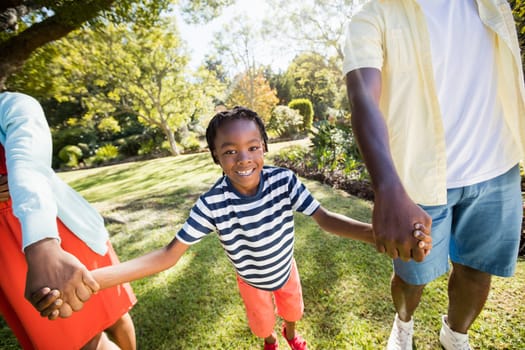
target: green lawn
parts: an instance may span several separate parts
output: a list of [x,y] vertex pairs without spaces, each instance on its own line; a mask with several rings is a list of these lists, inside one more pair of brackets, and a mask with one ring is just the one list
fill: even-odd
[[[311,349],[384,349],[394,314],[389,292],[390,260],[365,244],[347,240],[321,232],[313,220],[298,213],[296,217],[296,258],[302,281],[305,304],[305,316],[298,324],[299,330],[307,340]],[[136,326],[139,349],[262,349],[262,342],[251,334],[246,322],[241,300],[237,291],[234,273],[216,237],[212,236],[191,248],[174,268],[132,284],[139,301],[131,313]],[[114,247],[123,261],[167,244],[180,227],[198,195],[210,187],[221,173],[207,153],[195,155],[186,155],[64,173],[60,175],[90,201],[112,222],[108,227]],[[471,330],[471,342],[476,349],[525,349],[525,261],[519,260],[516,277],[509,279],[497,278],[485,309]],[[439,349],[437,338],[440,326],[440,315],[446,311],[446,276],[428,285],[416,315],[416,332],[415,341],[417,349]],[[366,221],[370,219],[371,204],[313,181],[303,180],[311,192],[329,209]],[[16,341],[5,324],[0,323],[0,349],[17,349]],[[281,349],[287,349],[286,343],[280,337]]]

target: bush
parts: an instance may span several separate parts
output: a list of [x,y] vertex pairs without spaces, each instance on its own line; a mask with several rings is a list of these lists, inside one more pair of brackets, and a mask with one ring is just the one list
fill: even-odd
[[79,163],[79,160],[82,159],[83,153],[80,147],[73,145],[68,145],[66,146],[65,146],[59,151],[58,156],[59,158],[62,162],[62,164],[68,167],[77,167]]
[[303,120],[302,126],[304,131],[308,131],[311,129],[314,115],[313,105],[311,101],[303,98],[304,99],[293,99],[288,105],[288,107],[298,111],[301,116],[302,116]]
[[356,144],[351,127],[337,124],[333,124],[326,121],[321,121],[318,125],[317,131],[313,131],[312,144],[313,142],[313,156],[317,164],[318,170],[324,169],[328,171],[333,171],[338,170],[348,175],[352,174],[358,177],[367,177],[368,175]]
[[119,153],[126,157],[130,157],[138,155],[139,149],[140,149],[141,135],[131,135],[126,137],[118,139],[115,142],[119,149]]
[[300,133],[303,128],[303,118],[298,111],[293,109],[286,106],[276,106],[272,111],[269,123],[268,124],[268,129],[275,131],[278,136],[283,137],[291,137]]
[[200,151],[201,147],[201,144],[198,138],[194,133],[190,133],[189,136],[188,136],[181,141],[181,145],[185,153],[194,153]]
[[111,144],[105,144],[97,149],[94,156],[89,158],[87,161],[88,165],[97,164],[101,164],[117,158],[119,156],[119,152],[117,147]]

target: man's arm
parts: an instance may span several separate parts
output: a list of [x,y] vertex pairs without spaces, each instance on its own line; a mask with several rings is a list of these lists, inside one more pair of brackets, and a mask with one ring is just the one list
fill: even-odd
[[379,107],[379,101],[381,93],[381,74],[379,70],[374,68],[362,68],[349,72],[346,77],[347,90],[352,112],[352,127],[362,155],[371,177],[375,197],[372,221],[376,245],[379,252],[385,252],[393,258],[400,258],[406,261],[410,259],[422,261],[424,257],[423,252],[417,248],[417,241],[413,240],[412,231],[416,223],[421,223],[424,227],[423,232],[430,235],[431,218],[416,204],[410,199],[401,182],[395,168],[390,150],[387,127]]

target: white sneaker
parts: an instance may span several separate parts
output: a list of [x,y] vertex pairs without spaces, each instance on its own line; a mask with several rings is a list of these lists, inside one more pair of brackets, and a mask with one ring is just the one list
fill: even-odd
[[449,328],[447,321],[447,316],[443,314],[442,319],[442,327],[440,331],[439,339],[441,344],[445,350],[472,350],[469,344],[468,334],[459,333],[454,331]]
[[387,345],[387,350],[412,350],[412,340],[414,331],[413,328],[414,322],[412,318],[409,322],[405,322],[399,319],[398,314],[396,314],[389,339]]

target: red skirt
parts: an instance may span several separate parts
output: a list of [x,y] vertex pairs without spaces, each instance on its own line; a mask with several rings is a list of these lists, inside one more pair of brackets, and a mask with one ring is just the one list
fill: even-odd
[[[77,350],[83,346],[96,335],[115,323],[119,318],[129,311],[136,302],[136,298],[129,284],[103,290],[92,296],[89,301],[85,303],[81,311],[75,313],[69,318],[50,321],[46,318],[42,318],[29,302],[24,298],[24,294],[27,266],[24,255],[21,250],[21,228],[18,219],[12,214],[11,201],[0,203],[0,312],[16,336],[20,344],[24,349],[55,350]],[[108,240],[109,251],[105,256],[101,256],[92,251],[63,224],[57,219],[62,248],[76,256],[89,270],[118,263],[118,258]]]

